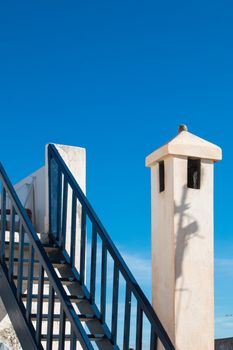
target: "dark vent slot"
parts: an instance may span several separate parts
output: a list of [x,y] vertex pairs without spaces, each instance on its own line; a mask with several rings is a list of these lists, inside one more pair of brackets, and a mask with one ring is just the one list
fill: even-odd
[[165,189],[165,174],[164,161],[160,161],[162,162],[159,162],[159,184],[160,192],[163,192]]
[[201,169],[201,161],[200,159],[196,159],[188,158],[188,177],[187,181],[188,185],[189,188],[198,189],[200,189]]

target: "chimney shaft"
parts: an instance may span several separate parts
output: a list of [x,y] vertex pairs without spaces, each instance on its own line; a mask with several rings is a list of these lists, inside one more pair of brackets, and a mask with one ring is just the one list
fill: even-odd
[[[213,268],[214,263],[213,236],[213,162],[221,159],[221,149],[214,145],[188,132],[187,128],[179,129],[179,134],[171,141],[148,156],[146,160],[146,165],[151,168],[152,238],[152,283],[153,305],[158,316],[177,350],[214,350],[214,291]],[[164,349],[160,343],[158,349]]]

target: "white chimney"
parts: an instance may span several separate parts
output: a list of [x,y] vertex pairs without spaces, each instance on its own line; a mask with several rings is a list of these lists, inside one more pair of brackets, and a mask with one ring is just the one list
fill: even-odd
[[[222,159],[222,153],[220,148],[188,132],[186,126],[181,125],[177,136],[169,142],[149,155],[146,159],[146,166],[151,168],[152,238],[152,281],[153,305],[156,312],[177,350],[214,350],[214,256],[213,233],[213,163]],[[160,343],[158,349],[164,349]]]

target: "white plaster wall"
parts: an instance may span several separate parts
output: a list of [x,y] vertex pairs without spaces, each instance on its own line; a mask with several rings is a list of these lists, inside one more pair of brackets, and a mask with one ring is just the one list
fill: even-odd
[[[59,153],[79,185],[84,193],[86,195],[86,150],[83,148],[57,144],[54,144]],[[75,252],[76,250],[75,259],[75,265],[78,270],[80,266],[80,254],[81,232],[81,204],[77,201],[76,222],[76,235]],[[72,190],[68,185],[67,213],[67,220],[66,249],[68,253],[70,253],[71,239],[71,222],[72,200]],[[45,232],[48,232],[48,202],[46,202]],[[47,154],[47,146],[46,149],[46,174],[48,173]],[[46,193],[48,190],[48,177],[46,183]]]
[[174,283],[175,279],[174,258],[174,214],[173,195],[174,191],[173,186],[173,158],[169,157],[165,160],[165,191],[159,193],[159,167],[158,163],[151,168],[152,215],[151,213],[152,222],[152,288],[153,293],[152,297],[153,305],[158,316],[173,342],[175,341],[174,332]]
[[[174,157],[170,156],[165,159],[165,191],[160,193],[159,190],[158,163],[151,167],[152,219],[152,261],[153,305],[157,314],[169,335],[177,350],[214,350],[214,296],[213,273],[213,162],[208,160],[202,160],[201,167],[201,190],[187,188],[187,158],[180,156]],[[164,348],[159,343],[159,350]]]
[[214,264],[213,229],[213,162],[208,160],[201,160],[201,189],[195,189],[187,188],[187,158],[178,157],[174,159],[174,203],[175,209],[174,221],[175,243],[175,272],[176,276],[175,291],[175,323],[176,345],[177,350],[190,349],[197,349],[214,350],[214,273],[213,268]]
[[[64,145],[54,144],[69,169],[78,183],[84,193],[86,193],[86,150],[83,148]],[[75,259],[75,266],[79,272],[80,262],[80,257],[81,235],[81,204],[77,201],[76,222],[76,226]],[[67,231],[66,236],[66,249],[69,254],[70,250],[71,243],[74,244],[71,240],[71,223],[72,201],[72,191],[70,187],[68,187],[67,212],[67,223],[66,227]],[[70,344],[66,342],[65,349],[70,349]],[[80,344],[77,345],[77,350],[81,350],[82,348]],[[57,330],[59,333],[59,325],[57,325]],[[47,218],[45,222],[49,222]]]
[[81,188],[84,193],[86,193],[86,149],[84,148],[72,146],[62,145],[58,144],[54,144],[58,151],[61,156],[71,172]]
[[[40,233],[44,232],[44,228],[45,206],[45,165],[39,169],[25,178],[23,179],[14,186],[16,192],[24,207],[25,207],[31,210],[33,215],[32,221],[35,228],[36,232]],[[25,201],[30,190],[32,183],[33,185],[33,189],[26,204],[25,205]]]

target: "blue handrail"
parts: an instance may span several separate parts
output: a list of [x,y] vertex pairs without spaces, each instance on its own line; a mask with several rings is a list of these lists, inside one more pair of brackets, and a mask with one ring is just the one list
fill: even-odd
[[[1,163],[0,164],[0,181],[2,185],[1,202],[1,220],[0,243],[0,263],[4,268],[8,275],[8,281],[17,298],[19,304],[24,313],[25,318],[36,342],[38,349],[42,349],[41,345],[42,337],[42,321],[43,299],[44,277],[46,273],[50,284],[50,291],[49,295],[50,307],[54,300],[55,292],[61,306],[61,315],[63,315],[63,325],[66,319],[70,322],[72,331],[74,337],[79,340],[84,350],[91,350],[93,347],[64,289],[38,237],[27,214],[20,201]],[[30,318],[31,314],[32,296],[33,270],[35,259],[37,255],[39,266],[38,304],[36,329],[34,329]],[[27,288],[27,303],[25,308],[22,297],[23,287],[23,278],[24,250],[26,246],[29,248],[30,253]],[[10,203],[10,228],[8,261],[6,258],[6,227],[7,217],[6,196]],[[15,285],[14,281],[14,247],[17,243],[19,247],[18,268],[17,281]],[[19,242],[15,242],[15,236],[16,216],[18,217],[20,225],[19,238]],[[48,335],[47,345],[49,349],[52,347],[52,337]],[[53,320],[52,313],[48,315],[48,325],[52,326]],[[64,341],[63,334],[59,334],[59,344]],[[18,324],[20,330],[22,331],[22,326]],[[52,332],[52,327],[49,328]]]
[[[143,327],[143,316],[146,316],[150,324],[150,350],[157,350],[157,339],[159,339],[166,350],[173,350],[175,349],[153,308],[133,276],[125,262],[80,187],[69,169],[53,144],[48,144],[48,151],[49,173],[49,214],[50,232],[53,238],[67,254],[69,261],[79,277],[79,279],[86,291],[87,295],[95,307],[96,285],[96,264],[97,236],[101,239],[102,243],[101,268],[101,303],[99,315],[108,330],[108,326],[106,320],[106,288],[107,252],[111,256],[114,262],[111,332],[109,336],[113,344],[117,346],[117,331],[118,321],[117,317],[119,289],[119,271],[124,278],[126,284],[124,330],[123,350],[128,350],[129,344],[131,321],[130,323],[131,303],[132,296],[135,297],[137,304],[137,325],[135,330],[136,336],[136,350],[142,349]],[[92,224],[92,244],[90,280],[90,289],[88,290],[85,284],[85,272],[86,228],[86,223],[88,217]],[[77,203],[81,206],[81,243],[79,249],[80,261],[79,270],[76,269],[75,260],[76,250],[75,252]],[[68,186],[72,192],[71,227],[71,241],[69,253],[67,252],[66,239],[67,207],[67,200]]]

